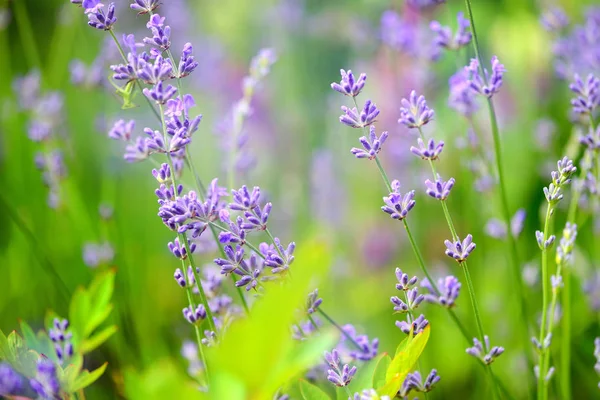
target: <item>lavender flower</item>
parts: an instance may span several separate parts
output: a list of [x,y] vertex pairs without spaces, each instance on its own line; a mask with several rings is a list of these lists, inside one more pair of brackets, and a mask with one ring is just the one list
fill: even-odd
[[0,365],[0,396],[10,396],[17,395],[21,394],[24,388],[23,379],[8,363],[2,362]]
[[382,211],[390,215],[391,219],[402,220],[405,218],[416,203],[414,199],[415,194],[415,190],[406,193],[403,197],[399,190],[400,188],[400,181],[394,180],[391,184],[393,192],[389,194],[389,196],[383,198],[385,205],[381,207]]
[[310,293],[309,293],[306,305],[306,311],[308,315],[315,313],[323,301],[322,298],[319,297],[318,293],[318,289],[315,289],[315,290]]
[[169,84],[165,86],[161,80],[154,86],[150,89],[146,88],[143,89],[143,93],[148,99],[153,100],[158,104],[162,105],[166,103],[170,99],[174,97],[177,91],[176,88]]
[[394,311],[400,313],[406,313],[418,308],[419,304],[425,299],[424,295],[418,293],[418,288],[414,287],[406,292],[406,302],[405,302],[396,296],[391,297],[390,301],[394,304]]
[[541,343],[540,342],[536,337],[532,337],[531,340],[534,346],[537,350],[542,350],[542,351],[547,349],[550,348],[552,341],[552,334],[548,333]]
[[416,371],[407,375],[403,383],[399,392],[399,395],[404,398],[408,396],[411,391],[421,392],[425,393],[431,391],[436,383],[441,379],[437,373],[437,369],[432,369],[423,383],[420,373]]
[[569,25],[569,21],[567,16],[561,8],[557,7],[553,7],[544,11],[542,14],[540,21],[542,25],[547,31],[552,32],[558,32],[565,28]]
[[466,69],[460,70],[449,79],[449,96],[448,103],[449,107],[468,118],[469,118],[477,111],[478,107],[475,96],[478,95],[471,89],[470,78],[470,74]]
[[[359,361],[368,361],[376,357],[378,353],[379,340],[376,338],[370,341],[367,335],[358,335],[354,326],[350,324],[346,324],[342,328],[346,335],[342,335],[340,344],[337,346],[338,351],[348,355],[351,359]],[[352,343],[349,343],[348,335],[352,339]],[[358,350],[356,345],[358,345]]]
[[417,138],[417,142],[419,146],[418,148],[411,146],[410,151],[417,156],[425,160],[436,160],[443,150],[444,142],[440,141],[436,146],[434,139],[430,139],[426,146],[421,138]]
[[339,118],[340,122],[344,124],[353,128],[362,128],[370,125],[374,123],[376,119],[380,112],[377,108],[376,105],[369,100],[367,100],[362,110],[359,115],[356,107],[350,108],[343,106],[341,108],[344,113]]
[[[168,242],[168,247],[171,252],[175,257],[185,260],[188,256],[186,247],[180,243],[178,236],[173,242]],[[196,248],[196,244],[192,242],[187,238],[188,242],[189,249],[192,254]]]
[[104,5],[97,0],[83,0],[83,6],[88,17],[88,25],[99,30],[110,30],[117,20],[115,13],[115,6],[113,2],[109,4],[106,13],[104,10]]
[[583,284],[583,290],[586,295],[591,309],[595,312],[600,311],[600,272],[594,271],[586,278]]
[[196,343],[190,340],[186,340],[182,343],[181,352],[182,357],[188,361],[188,374],[193,377],[197,377],[203,369],[203,365],[198,356],[199,351]]
[[108,133],[108,136],[112,139],[117,140],[121,140],[127,142],[131,139],[132,134],[135,127],[135,121],[133,120],[126,122],[122,119],[116,121],[111,129]]
[[61,320],[56,317],[53,321],[53,327],[49,331],[49,336],[54,345],[55,351],[60,363],[63,364],[67,360],[73,356],[73,345],[71,341],[72,333],[67,331],[69,324],[68,320],[65,319]]
[[457,13],[458,28],[454,36],[452,36],[452,32],[450,28],[442,25],[437,21],[432,21],[430,24],[430,29],[437,34],[436,38],[434,40],[434,45],[451,50],[457,50],[468,45],[470,43],[472,36],[471,32],[466,31],[470,25],[469,20],[465,19],[463,12]]
[[545,239],[545,235],[542,231],[536,230],[536,240],[540,249],[542,250],[547,249],[551,247],[555,240],[555,235],[551,235],[548,239]]
[[147,84],[151,85],[155,85],[159,82],[172,78],[173,67],[169,59],[165,59],[159,55],[154,59],[154,63],[147,62],[141,58],[138,63],[137,77]]
[[461,285],[457,278],[451,275],[438,279],[437,286],[437,291],[425,277],[421,282],[421,287],[427,289],[429,293],[425,295],[425,300],[428,302],[438,304],[446,308],[451,308],[455,306],[455,302],[459,295],[460,291]]
[[274,274],[285,272],[289,269],[294,260],[294,256],[293,256],[296,246],[294,242],[291,242],[285,249],[282,245],[279,239],[275,237],[274,241],[274,245],[268,245],[265,243],[261,243],[259,249],[265,258],[263,266],[271,268],[271,272]]
[[434,115],[434,111],[428,107],[425,99],[422,95],[417,97],[416,91],[412,90],[408,100],[404,98],[401,101],[402,106],[400,109],[400,118],[397,122],[411,128],[419,128],[425,125],[433,119]]
[[428,195],[436,199],[443,201],[447,199],[453,186],[455,182],[454,178],[451,178],[447,181],[442,181],[438,174],[437,180],[435,182],[431,182],[428,178],[425,182],[426,188],[427,186],[426,192]]
[[545,197],[553,211],[556,204],[563,198],[562,187],[570,182],[572,176],[577,169],[573,164],[572,160],[571,160],[566,157],[564,157],[557,162],[558,171],[552,171],[551,175],[552,179],[552,183],[543,189]]
[[134,0],[134,2],[130,6],[131,9],[137,11],[139,16],[140,15],[147,14],[147,13],[151,13],[157,8],[158,8],[160,0]]
[[492,68],[492,72],[491,76],[485,68],[484,71],[484,76],[481,75],[479,69],[479,63],[476,59],[472,59],[470,65],[464,68],[468,75],[469,83],[472,90],[489,98],[492,98],[494,94],[499,92],[503,82],[503,75],[506,71],[504,65],[500,64],[499,59],[495,56],[491,59]]
[[408,335],[412,333],[413,336],[420,333],[428,326],[429,322],[422,313],[420,316],[414,319],[414,321],[396,321],[395,325],[404,333]]
[[341,76],[341,80],[339,84],[335,82],[331,84],[331,88],[336,91],[345,95],[352,97],[358,96],[364,87],[367,76],[363,72],[356,80],[351,70],[346,71],[342,69],[340,71]]
[[408,274],[404,273],[400,268],[396,268],[395,273],[398,282],[396,285],[396,289],[398,290],[407,291],[413,286],[417,283],[418,279],[416,276],[409,278]]
[[164,24],[165,18],[160,16],[159,14],[153,14],[150,19],[146,26],[150,29],[153,35],[152,37],[146,37],[142,40],[147,44],[159,48],[164,51],[170,49],[170,36],[171,30],[170,26]]
[[600,127],[594,130],[590,127],[587,135],[581,136],[579,140],[581,144],[585,145],[590,151],[596,151],[600,150]]
[[466,352],[476,358],[480,359],[484,364],[489,365],[498,357],[504,352],[504,348],[498,346],[490,347],[489,337],[486,334],[484,337],[485,348],[479,340],[475,338],[473,340],[474,346],[466,349]]
[[325,351],[325,360],[330,368],[327,371],[327,378],[330,382],[339,387],[344,387],[348,385],[351,381],[355,374],[357,370],[356,366],[351,367],[347,364],[342,365],[338,351],[335,349],[330,353]]
[[377,137],[375,130],[375,126],[371,124],[370,128],[370,132],[368,137],[364,136],[360,137],[359,140],[364,148],[361,149],[354,147],[351,149],[351,153],[355,155],[356,158],[368,158],[369,160],[373,160],[381,150],[383,145],[389,135],[387,131],[381,133],[380,137]]
[[207,315],[204,305],[200,304],[194,309],[190,306],[183,308],[182,312],[184,317],[190,324],[194,324],[200,321],[205,319]]
[[60,387],[56,372],[56,367],[54,363],[48,359],[42,359],[38,361],[36,369],[36,375],[34,379],[30,379],[30,386],[39,397],[43,399],[52,399],[57,398],[60,392]]
[[577,235],[577,225],[567,222],[563,231],[563,235],[559,242],[556,252],[556,261],[557,265],[570,265],[572,261],[573,253],[575,242]]
[[354,400],[390,400],[389,396],[379,396],[376,390],[374,389],[366,389],[359,393],[355,393],[353,399]]
[[100,265],[104,265],[108,264],[112,262],[115,254],[113,246],[108,242],[101,243],[85,243],[83,247],[83,258],[84,262],[88,267],[95,268]]
[[[485,227],[485,232],[490,236],[497,239],[505,239],[507,233],[506,224],[502,221],[495,218],[491,218],[488,222]],[[526,217],[526,211],[523,209],[519,209],[511,219],[511,232],[514,238],[519,236],[523,230],[525,217]]]
[[193,55],[192,57],[193,48],[191,43],[186,43],[184,46],[178,67],[178,77],[181,78],[185,77],[191,74],[197,67],[199,65],[197,61],[196,62]]
[[569,85],[570,90],[578,96],[570,101],[573,107],[573,111],[578,114],[592,114],[596,108],[600,105],[600,79],[596,78],[593,74],[589,74],[584,82],[577,73],[575,74],[573,83]]
[[468,234],[465,239],[461,242],[459,237],[455,242],[451,242],[446,239],[444,243],[447,248],[445,254],[453,258],[460,263],[465,261],[476,247],[476,244],[472,241],[473,239],[471,234]]

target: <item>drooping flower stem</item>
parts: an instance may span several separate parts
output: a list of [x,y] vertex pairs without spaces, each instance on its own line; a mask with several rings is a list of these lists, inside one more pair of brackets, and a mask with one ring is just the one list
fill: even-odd
[[[539,342],[543,344],[546,336],[547,316],[549,304],[548,265],[548,249],[546,245],[542,250],[542,263],[541,267],[542,271],[542,315],[540,331]],[[547,373],[546,358],[548,355],[548,350],[547,346],[542,345],[539,364],[538,383],[537,392],[538,390],[538,400],[542,400],[547,398],[547,383],[545,378]],[[550,238],[551,223],[551,219],[553,207],[551,204],[548,204],[544,226],[544,243]]]
[[[199,175],[196,170],[193,160],[189,153],[189,146],[185,146],[185,161],[194,178],[197,188],[199,197],[203,202],[205,199],[206,188],[202,182]],[[242,291],[242,288],[236,285],[238,279],[235,274],[231,274],[231,278],[241,301],[246,314],[249,314],[249,308],[245,297]],[[219,249],[221,257],[225,257],[225,254],[223,244],[218,240],[218,236],[214,227],[211,224],[210,228],[212,235]],[[181,79],[178,73],[176,78],[179,96],[182,102],[184,101]],[[169,48],[167,54],[174,69],[176,65],[175,60]]]
[[[507,228],[507,234],[511,257],[514,283],[520,305],[520,310],[522,322],[523,338],[529,337],[529,314],[527,308],[526,299],[523,286],[521,270],[516,240],[510,228],[511,224],[511,215],[508,204],[508,200],[504,175],[501,146],[498,124],[493,102],[491,98],[487,98],[487,103],[494,145],[494,152],[498,177],[503,218]],[[487,85],[487,78],[483,66],[483,61],[481,56],[477,33],[471,4],[471,0],[465,0],[466,7],[470,22],[473,39],[472,41],[475,54],[477,58],[481,75]],[[528,363],[532,364],[531,355],[527,352]]]
[[[200,278],[196,270],[196,267],[192,252],[191,252],[187,237],[185,234],[178,234],[179,240],[183,245],[187,253],[190,264],[192,268],[192,272],[195,279],[196,286],[198,290],[201,302],[206,310],[207,317],[209,328],[216,334],[217,332],[213,317],[208,302],[206,295],[202,286]],[[165,144],[168,143],[168,137],[165,118],[164,117],[164,112],[163,105],[159,104],[160,117]],[[177,187],[176,176],[171,157],[169,153],[167,153],[167,159],[169,167],[172,172],[171,174],[173,187],[176,193]]]

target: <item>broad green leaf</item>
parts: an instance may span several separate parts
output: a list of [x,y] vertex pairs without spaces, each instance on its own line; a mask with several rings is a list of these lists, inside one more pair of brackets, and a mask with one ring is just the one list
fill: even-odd
[[74,334],[74,344],[77,345],[79,340],[85,339],[85,332],[88,319],[90,316],[91,304],[88,292],[82,287],[80,287],[75,291],[71,300],[69,312],[69,319],[72,330]]
[[83,341],[80,347],[79,351],[86,354],[92,351],[98,347],[111,337],[118,329],[116,325],[112,325],[102,330],[96,334]]
[[385,352],[379,360],[373,372],[372,377],[372,387],[376,389],[384,386],[386,382],[386,374],[389,367],[393,359]]
[[[313,241],[300,247],[292,268],[293,274],[291,278],[265,284],[265,294],[257,300],[252,309],[252,316],[234,322],[223,337],[219,346],[207,349],[208,363],[211,367],[211,388],[215,388],[218,380],[227,375],[229,380],[243,386],[248,397],[254,400],[271,399],[273,394],[310,361],[318,359],[329,342],[329,338],[315,338],[304,343],[298,343],[292,339],[290,326],[296,322],[296,310],[303,306],[307,294],[315,277],[325,272],[329,265],[329,259],[323,245]],[[211,395],[215,398],[230,398],[227,392],[216,391]],[[299,346],[305,349],[299,351]]]
[[302,396],[304,400],[331,400],[331,398],[322,390],[318,387],[304,380],[300,380],[300,389]]
[[68,387],[66,390],[71,393],[75,392],[88,386],[95,382],[104,372],[106,368],[108,363],[104,363],[102,366],[91,372],[84,370],[82,371],[73,383],[72,386]]
[[430,332],[430,324],[422,332],[413,337],[406,338],[398,347],[397,353],[386,371],[386,383],[384,387],[378,390],[379,394],[393,397],[400,388],[406,376],[413,368],[424,349],[429,338]]
[[26,347],[25,343],[22,338],[16,331],[12,331],[9,335],[7,339],[8,339],[8,345],[10,353],[16,356],[25,349],[26,349]]
[[89,319],[88,319],[85,327],[83,339],[87,338],[99,325],[107,319],[113,308],[113,305],[107,305],[102,308],[99,308],[92,312]]

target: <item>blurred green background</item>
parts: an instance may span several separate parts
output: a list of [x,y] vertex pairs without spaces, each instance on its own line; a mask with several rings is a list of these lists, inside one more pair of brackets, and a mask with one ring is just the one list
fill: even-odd
[[[460,235],[473,234],[478,247],[469,261],[487,332],[507,351],[494,365],[496,373],[514,393],[524,397],[525,364],[515,336],[519,319],[504,242],[486,236],[483,228],[490,217],[501,218],[495,191],[482,195],[473,189],[474,177],[465,165],[468,154],[457,145],[468,125],[446,106],[449,78],[473,53],[446,54],[437,64],[423,63],[389,49],[380,42],[379,19],[386,9],[403,10],[403,1],[358,0],[341,2],[305,1],[164,1],[162,13],[173,26],[174,43],[192,42],[200,67],[185,83],[204,117],[191,151],[204,181],[223,176],[223,158],[217,128],[241,94],[241,82],[251,59],[261,47],[274,47],[279,57],[254,100],[255,113],[248,121],[249,147],[259,163],[243,180],[249,185],[259,185],[273,201],[272,230],[286,242],[294,240],[299,247],[317,231],[331,242],[333,265],[328,279],[319,286],[327,311],[341,323],[352,323],[371,337],[380,337],[380,349],[391,351],[403,336],[395,326],[389,299],[395,293],[394,267],[419,274],[403,228],[378,210],[385,191],[375,166],[348,153],[360,134],[338,123],[339,107],[346,100],[328,88],[342,68],[369,74],[363,99],[370,98],[383,110],[376,127],[390,132],[391,139],[381,156],[391,177],[401,180],[403,189],[417,189],[417,206],[409,217],[419,245],[436,277],[451,272],[462,280],[462,273],[445,257],[443,240],[449,238],[440,207],[424,194],[422,181],[428,176],[428,167],[407,151],[416,139],[396,123],[400,101],[414,89],[424,92],[437,117],[426,133],[447,143],[438,171],[458,181],[448,202]],[[75,87],[69,83],[69,64],[74,57],[90,64],[96,57],[106,34],[88,27],[81,10],[62,0],[19,0],[0,3],[11,17],[0,28],[0,210],[0,330],[11,331],[21,318],[40,329],[48,308],[66,316],[69,296],[77,286],[88,284],[95,271],[83,265],[82,250],[85,243],[109,241],[114,246],[117,282],[112,319],[120,331],[92,356],[91,364],[109,360],[109,372],[87,392],[90,399],[124,395],[122,370],[134,369],[142,373],[166,359],[183,378],[187,366],[179,355],[182,341],[193,334],[180,314],[185,300],[171,276],[178,265],[165,246],[173,237],[156,216],[155,184],[149,163],[127,164],[122,159],[122,147],[105,137],[116,118],[137,118],[137,130],[153,124],[138,96],[139,109],[123,111],[112,91]],[[518,242],[521,259],[537,267],[539,256],[533,233],[541,224],[542,187],[549,182],[547,164],[561,157],[573,127],[568,119],[569,96],[567,84],[554,76],[549,36],[538,24],[542,2],[518,0],[475,1],[474,10],[485,59],[497,54],[508,70],[498,104],[511,209],[524,208],[527,212],[526,227]],[[34,68],[41,69],[43,90],[60,90],[65,96],[64,139],[68,177],[60,186],[66,203],[56,211],[47,207],[47,190],[33,161],[38,145],[26,138],[27,115],[18,109],[11,81]],[[422,359],[423,369],[437,368],[443,380],[428,398],[486,398],[486,387],[481,371],[464,351],[464,341],[443,310],[427,305],[423,310],[432,324],[431,339]],[[597,396],[597,379],[593,370],[593,338],[599,326],[581,291],[581,279],[589,275],[591,264],[579,266],[575,291],[573,383],[578,398]],[[448,4],[418,16],[426,22],[432,19],[454,26],[456,13],[465,7],[462,1],[448,0]],[[119,0],[118,34],[142,30],[145,20],[127,9],[127,1]],[[535,128],[542,117],[555,121],[557,129],[550,150],[540,150],[535,143]],[[464,283],[456,314],[475,332],[468,296]],[[561,1],[571,18],[578,22],[589,1]],[[539,284],[528,287],[530,309],[539,311],[541,304]],[[103,203],[115,209],[111,221],[100,220],[98,210]],[[489,137],[484,109],[477,117],[483,133]],[[209,264],[216,254],[197,255],[198,263]],[[583,233],[580,240],[593,244],[593,235]],[[587,254],[587,260],[597,261],[598,254]],[[565,223],[560,215],[556,227]]]

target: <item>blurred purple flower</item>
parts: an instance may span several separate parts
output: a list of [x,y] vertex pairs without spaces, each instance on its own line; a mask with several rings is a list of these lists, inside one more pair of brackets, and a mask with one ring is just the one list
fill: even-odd
[[447,199],[453,186],[454,186],[455,180],[454,178],[451,178],[447,181],[443,181],[438,174],[436,181],[434,183],[428,179],[425,181],[426,189],[426,193],[430,196],[436,199],[443,201]]
[[544,11],[543,11],[541,16],[540,21],[542,25],[547,31],[552,32],[557,32],[557,33],[569,26],[569,20],[563,9],[559,7],[553,7],[549,9]]
[[135,0],[130,6],[131,9],[138,12],[138,15],[140,15],[148,13],[152,13],[160,4],[160,0]]
[[463,12],[457,13],[458,29],[453,37],[451,27],[443,26],[437,21],[432,21],[430,24],[430,29],[437,34],[436,38],[434,40],[434,45],[451,50],[457,50],[468,45],[470,43],[472,36],[471,32],[467,31],[470,25],[469,20],[465,19]]
[[464,69],[460,70],[449,79],[449,84],[450,90],[448,103],[449,107],[468,118],[469,118],[477,111],[478,107],[476,100],[476,93],[471,88],[469,77],[469,73]]
[[596,108],[600,105],[600,79],[596,78],[592,73],[588,75],[585,81],[581,79],[579,75],[575,73],[574,82],[569,85],[570,90],[578,96],[571,100],[573,111],[578,114],[592,114]]
[[50,359],[42,358],[37,363],[35,378],[29,380],[31,387],[38,396],[43,399],[54,399],[59,395],[60,387],[55,364]]
[[[506,224],[502,221],[495,218],[491,218],[487,223],[485,227],[485,231],[487,235],[496,239],[505,239],[507,234],[506,228]],[[523,230],[526,213],[525,209],[519,209],[511,219],[511,233],[515,238],[519,236]]]
[[484,345],[476,338],[473,339],[474,346],[466,349],[466,352],[470,355],[481,360],[484,364],[489,365],[498,357],[504,352],[504,348],[498,346],[490,347],[489,337],[486,334],[484,337]]
[[86,243],[83,248],[83,259],[86,266],[93,268],[103,265],[109,264],[114,258],[115,253],[113,248],[111,244],[107,242],[102,243]]
[[22,394],[24,387],[23,379],[9,364],[5,362],[0,362],[0,396],[14,396]]
[[481,75],[479,69],[479,63],[476,59],[472,59],[469,66],[465,67],[465,71],[467,72],[470,86],[474,91],[489,98],[493,97],[493,95],[499,92],[503,82],[503,75],[506,71],[503,64],[502,66],[497,57],[493,56],[491,61],[492,67],[492,71],[491,76],[486,69],[483,68],[484,76]]
[[441,305],[442,307],[451,308],[455,306],[455,302],[459,295],[460,291],[461,285],[457,278],[451,275],[438,279],[437,286],[438,292],[425,277],[421,282],[421,287],[427,289],[429,293],[425,295],[425,301]]

